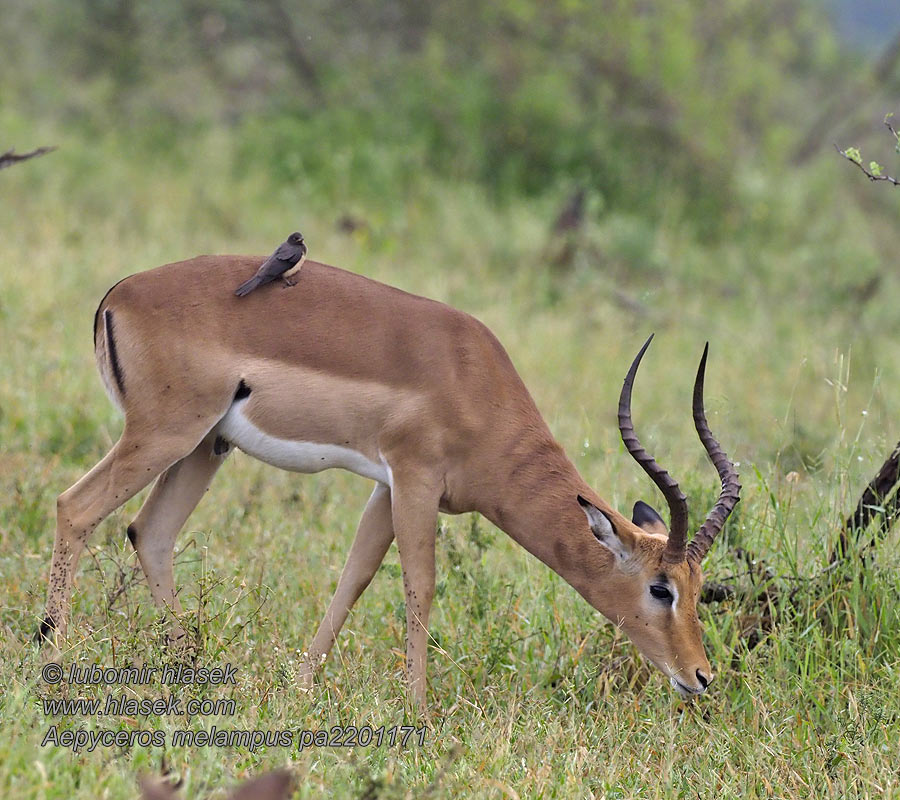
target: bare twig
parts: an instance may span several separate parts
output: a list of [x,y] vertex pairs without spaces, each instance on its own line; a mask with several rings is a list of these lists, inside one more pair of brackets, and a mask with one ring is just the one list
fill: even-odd
[[876,175],[871,172],[863,165],[861,161],[854,158],[845,151],[840,149],[835,143],[835,148],[839,154],[855,165],[872,181],[886,181],[894,185],[900,185],[900,181],[886,174],[880,174]]
[[57,149],[57,146],[40,147],[30,152],[21,154],[16,154],[13,148],[0,155],[0,169],[6,168],[23,161],[49,153]]
[[[881,171],[881,166],[876,162],[870,162],[868,170],[864,164],[859,151],[855,148],[847,148],[847,150],[841,150],[836,143],[834,146],[838,153],[846,159],[857,166],[871,181],[885,181],[890,183],[895,186],[900,185],[900,180],[897,179]],[[884,123],[894,138],[896,147],[900,150],[900,136],[890,122],[892,115],[887,115],[884,120]]]

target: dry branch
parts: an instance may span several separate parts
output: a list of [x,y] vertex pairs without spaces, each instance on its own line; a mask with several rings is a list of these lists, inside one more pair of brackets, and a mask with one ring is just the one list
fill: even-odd
[[6,168],[23,161],[49,153],[57,149],[57,146],[40,147],[28,153],[16,154],[13,148],[0,155],[0,169]]
[[863,492],[854,511],[847,519],[842,528],[838,543],[831,556],[831,562],[834,563],[846,556],[852,540],[858,543],[860,536],[877,517],[878,526],[865,547],[871,547],[878,539],[887,535],[900,512],[900,492],[894,491],[900,481],[900,441],[892,452]]

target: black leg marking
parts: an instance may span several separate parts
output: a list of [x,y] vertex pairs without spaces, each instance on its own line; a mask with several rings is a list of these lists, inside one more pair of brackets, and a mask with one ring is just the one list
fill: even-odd
[[136,537],[137,533],[134,525],[129,525],[126,530],[127,535],[130,542],[136,550]]
[[52,617],[47,615],[41,623],[38,633],[34,637],[34,644],[41,644],[45,640],[49,640],[48,634],[57,628]]
[[223,455],[228,453],[231,447],[230,443],[221,436],[217,436],[214,445],[214,455]]
[[242,378],[234,396],[234,400],[240,400],[245,398],[249,396],[251,392],[250,388]]

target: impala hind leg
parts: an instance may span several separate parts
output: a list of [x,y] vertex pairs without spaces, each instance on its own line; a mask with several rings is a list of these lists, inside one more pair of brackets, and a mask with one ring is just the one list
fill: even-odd
[[[216,434],[209,434],[192,453],[171,466],[161,474],[137,516],[127,528],[128,536],[136,551],[147,580],[152,598],[158,607],[180,614],[181,608],[175,591],[173,569],[173,556],[176,539],[187,519],[204,495],[214,475],[227,456],[228,449],[216,448]],[[181,639],[186,633],[177,622],[169,632],[170,641]]]
[[391,508],[391,493],[388,487],[379,483],[375,487],[360,520],[355,538],[337,586],[335,594],[308,650],[300,672],[300,682],[303,687],[311,686],[314,672],[330,651],[353,605],[369,584],[377,571],[394,537]]
[[140,436],[130,432],[128,423],[120,439],[100,462],[74,485],[60,495],[57,501],[57,525],[49,577],[46,612],[37,639],[66,637],[74,573],[88,537],[103,519],[145,487],[164,470],[194,449],[201,434],[187,445],[184,438]]

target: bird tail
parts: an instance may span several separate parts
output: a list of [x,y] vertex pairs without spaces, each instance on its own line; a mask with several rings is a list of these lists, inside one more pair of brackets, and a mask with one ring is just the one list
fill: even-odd
[[255,276],[239,286],[235,292],[235,295],[240,296],[244,296],[248,294],[260,285],[262,282],[259,276]]

